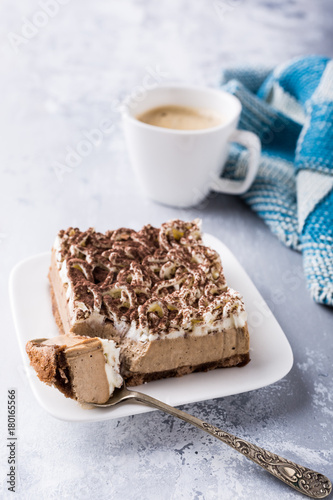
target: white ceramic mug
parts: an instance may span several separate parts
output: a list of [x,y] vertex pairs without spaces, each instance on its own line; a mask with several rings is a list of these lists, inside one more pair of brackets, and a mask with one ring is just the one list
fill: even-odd
[[[168,85],[147,90],[140,101],[135,97],[130,97],[125,100],[123,111],[123,124],[130,158],[139,182],[148,197],[160,203],[180,207],[189,207],[197,204],[203,200],[211,190],[231,194],[241,194],[249,189],[257,173],[261,148],[259,138],[253,133],[236,129],[241,111],[241,103],[237,98],[221,90],[195,87]],[[150,109],[167,105],[173,105],[211,109],[222,114],[223,122],[217,127],[198,130],[177,130],[158,127],[141,122],[135,117]],[[249,154],[247,173],[245,179],[241,181],[229,180],[220,178],[228,153],[228,142],[236,142],[248,148]]]

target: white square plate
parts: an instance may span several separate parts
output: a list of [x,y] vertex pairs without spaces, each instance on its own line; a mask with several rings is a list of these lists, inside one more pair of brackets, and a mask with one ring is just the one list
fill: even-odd
[[[172,378],[156,381],[137,387],[137,389],[173,406],[232,395],[258,389],[278,381],[289,372],[293,364],[293,354],[287,339],[281,328],[251,280],[230,250],[220,241],[212,235],[204,234],[204,243],[219,252],[228,284],[243,295],[248,317],[250,336],[250,363],[243,367],[224,368],[202,373],[195,373],[178,378]],[[13,270],[10,279],[10,295],[15,324],[24,365],[25,374],[37,399],[44,409],[57,418],[69,421],[100,421],[152,411],[152,409],[140,405],[128,404],[113,408],[103,408],[83,409],[78,403],[65,397],[56,389],[40,382],[35,372],[29,364],[29,360],[24,346],[29,339],[58,336],[58,330],[52,314],[51,301],[47,276],[50,263],[50,253],[46,252],[20,262]]]

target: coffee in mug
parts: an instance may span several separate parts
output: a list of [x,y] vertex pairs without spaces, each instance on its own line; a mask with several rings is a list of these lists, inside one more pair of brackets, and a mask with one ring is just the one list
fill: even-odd
[[166,105],[150,109],[141,114],[136,117],[141,122],[154,126],[177,130],[198,130],[216,127],[223,123],[223,118],[221,114],[213,110],[205,108],[197,108],[172,105]]

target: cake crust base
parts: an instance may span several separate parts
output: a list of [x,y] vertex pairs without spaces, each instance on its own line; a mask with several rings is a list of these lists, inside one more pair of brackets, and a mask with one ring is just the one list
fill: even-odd
[[[29,341],[26,346],[26,351],[29,357],[31,366],[35,369],[39,379],[43,382],[49,385],[53,385],[68,398],[74,398],[74,395],[72,387],[69,381],[70,376],[69,371],[69,367],[64,352],[66,346],[57,346],[41,347],[39,342],[35,341]],[[40,341],[47,340],[45,339],[40,339]]]

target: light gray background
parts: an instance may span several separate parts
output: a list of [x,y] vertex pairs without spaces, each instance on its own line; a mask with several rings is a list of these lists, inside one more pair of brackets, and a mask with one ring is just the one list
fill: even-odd
[[[179,210],[157,205],[141,196],[132,174],[120,126],[116,101],[135,91],[139,97],[147,74],[158,71],[162,82],[174,80],[217,87],[223,66],[245,62],[273,65],[296,55],[311,53],[332,54],[332,1],[244,1],[240,0],[198,1],[70,1],[51,16],[40,15],[42,1],[4,0],[0,7],[1,76],[0,81],[1,180],[0,187],[1,219],[0,224],[2,331],[1,378],[1,430],[6,429],[6,391],[11,386],[18,390],[18,454],[19,482],[16,497],[24,499],[105,498],[120,499],[289,499],[300,497],[225,445],[182,422],[157,412],[97,424],[79,424],[57,421],[40,408],[22,374],[22,366],[9,306],[7,285],[10,269],[22,258],[50,249],[58,229],[73,225],[83,229],[94,225],[99,231],[122,226],[137,228],[148,222],[157,225],[175,216],[190,219],[199,215],[203,220],[204,230],[217,236],[231,248],[268,302],[290,341],[295,357],[294,365],[288,376],[272,386],[250,393],[184,406],[185,410],[227,430],[333,477],[332,426],[333,409],[332,356],[332,310],[314,304],[305,288],[300,255],[282,246],[261,221],[238,199],[220,195],[213,196],[200,210]],[[105,119],[114,122],[111,131],[59,181],[54,162],[64,163],[68,148],[76,149],[87,131],[101,127]],[[8,469],[5,434],[2,434],[0,463],[2,494]],[[43,26],[27,32],[27,20]],[[297,276],[290,288],[285,276]],[[20,39],[22,31],[31,38]]]

